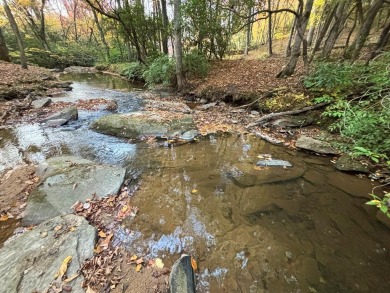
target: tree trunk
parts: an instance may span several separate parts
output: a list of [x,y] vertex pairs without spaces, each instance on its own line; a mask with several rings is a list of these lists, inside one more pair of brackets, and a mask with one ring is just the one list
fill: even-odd
[[292,25],[287,46],[286,49],[286,57],[290,57],[291,55],[291,46],[295,31],[295,28],[297,24],[297,19],[295,16],[294,20],[293,25]]
[[244,55],[248,55],[249,51],[250,44],[251,40],[251,26],[252,26],[251,22],[251,18],[250,16],[252,12],[252,7],[249,7],[248,10],[248,22],[246,34],[246,40],[245,44]]
[[[273,52],[272,51],[272,15],[270,12],[268,15],[268,52],[269,56],[272,56]],[[271,11],[271,0],[268,0],[268,10]]]
[[[288,62],[285,67],[276,77],[284,77],[291,76],[294,72],[297,64],[301,49],[302,41],[304,44],[304,51],[307,51],[307,42],[305,37],[305,33],[312,9],[314,0],[307,0],[303,14],[298,17],[297,24],[297,30],[291,52],[291,56]],[[305,53],[304,56],[305,58]],[[307,54],[306,57],[307,59]]]
[[384,49],[388,43],[390,39],[390,21],[384,28],[382,31],[377,44],[374,51],[371,54],[368,60],[367,59],[367,64],[373,59],[381,53]]
[[0,60],[10,62],[10,59],[8,49],[6,45],[6,43],[2,32],[2,28],[0,26]]
[[346,16],[347,14],[345,10],[346,1],[344,1],[340,3],[335,14],[335,17],[333,25],[331,29],[325,42],[321,56],[324,58],[328,58],[333,48],[341,30],[346,20]]
[[167,12],[167,5],[166,0],[161,0],[161,8],[163,24],[162,33],[162,45],[164,55],[169,53],[168,48],[168,28],[169,22]]
[[176,69],[177,87],[180,91],[181,90],[184,84],[183,72],[182,63],[182,53],[181,32],[181,0],[174,0],[174,27],[175,47],[175,51]]
[[27,64],[27,60],[26,58],[24,45],[21,37],[19,29],[11,11],[6,0],[3,0],[3,6],[12,29],[17,40],[18,48],[19,46],[20,55],[21,65],[23,69],[27,69],[28,68]]
[[378,12],[384,4],[384,0],[374,0],[371,4],[369,9],[365,15],[365,19],[352,45],[350,50],[351,54],[351,60],[354,61],[358,58],[366,40],[369,34],[373,23]]
[[101,40],[105,49],[106,55],[105,53],[105,58],[108,63],[110,56],[110,50],[107,42],[105,36],[103,29],[98,18],[97,12],[93,9],[92,10],[92,11],[96,25],[98,29],[100,37]]
[[313,59],[315,54],[319,48],[329,28],[333,18],[334,14],[335,14],[338,7],[339,3],[336,3],[331,12],[326,19],[320,32],[317,38],[311,53],[311,55],[309,59],[309,63],[311,63]]

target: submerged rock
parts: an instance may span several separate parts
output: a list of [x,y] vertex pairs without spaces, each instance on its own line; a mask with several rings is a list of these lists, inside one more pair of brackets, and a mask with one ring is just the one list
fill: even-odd
[[[95,242],[96,232],[95,228],[89,225],[87,221],[82,217],[74,215],[65,215],[67,216],[56,217],[43,223],[15,239],[10,239],[0,251],[0,287],[2,292],[47,292],[51,282],[55,281],[55,276],[65,258],[72,257],[71,261],[66,272],[67,278],[75,275],[80,268],[83,261],[92,257]],[[80,275],[69,283],[72,288],[72,292],[85,292],[81,287],[84,278]]]
[[94,67],[90,67],[76,66],[71,66],[64,69],[64,72],[69,73],[96,73],[97,71],[98,70]]
[[136,138],[144,135],[169,136],[170,133],[187,131],[196,128],[192,115],[185,114],[179,116],[182,118],[165,119],[159,115],[153,112],[145,111],[147,112],[135,112],[123,114],[118,114],[108,115],[98,119],[91,124],[91,128],[99,132],[111,135],[129,138]]
[[169,285],[171,293],[195,293],[196,291],[195,275],[192,267],[191,260],[191,256],[186,255],[182,255],[174,264],[171,271],[169,278]]
[[355,172],[368,173],[370,172],[368,166],[358,161],[347,154],[343,154],[336,162],[335,165],[336,169],[341,170],[339,171]]
[[252,164],[242,163],[236,165],[228,172],[227,176],[238,186],[243,188],[252,186],[286,181],[296,179],[303,176],[305,170],[303,168],[296,166],[287,169],[281,168],[265,168],[261,170],[256,170]]
[[308,150],[321,154],[339,154],[339,151],[338,151],[331,146],[328,142],[321,141],[307,136],[302,135],[299,138],[296,142],[296,146],[299,148]]
[[41,121],[41,122],[51,126],[57,126],[62,125],[72,120],[77,120],[78,118],[78,111],[76,107],[68,107],[42,120]]
[[25,215],[22,221],[23,225],[35,225],[41,222],[59,215],[71,213],[71,207],[78,201],[82,202],[89,198],[94,194],[100,197],[117,194],[124,180],[126,169],[120,167],[96,164],[90,161],[74,157],[58,157],[47,160],[47,164],[38,167],[38,174],[43,179],[40,185],[32,191],[28,199]]
[[273,166],[288,167],[292,167],[292,164],[290,162],[282,160],[278,160],[272,159],[270,160],[261,160],[256,163],[257,166]]

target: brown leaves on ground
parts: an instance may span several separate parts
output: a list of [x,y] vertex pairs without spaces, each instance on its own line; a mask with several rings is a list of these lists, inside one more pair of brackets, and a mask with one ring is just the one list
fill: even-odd
[[276,74],[281,71],[286,62],[285,58],[275,56],[256,60],[226,60],[213,62],[208,76],[204,79],[198,79],[190,80],[190,83],[194,88],[193,92],[197,95],[202,96],[215,96],[215,94],[237,96],[235,95],[251,94],[249,95],[265,93],[273,90],[277,88],[301,88],[300,81],[303,71],[301,65],[298,65],[296,72],[293,76],[285,79],[276,78]]
[[39,182],[39,178],[35,174],[36,167],[32,166],[20,166],[6,172],[0,180],[0,221],[4,221],[10,218],[21,218],[21,214],[24,209],[26,205],[27,198],[33,188],[37,186]]
[[23,84],[27,87],[32,83],[36,82],[40,82],[44,79],[48,78],[52,75],[49,70],[44,68],[33,66],[29,66],[27,70],[26,69],[22,69],[20,65],[2,61],[0,61],[0,77],[1,75],[0,83],[0,87],[4,86],[9,87],[16,84]]

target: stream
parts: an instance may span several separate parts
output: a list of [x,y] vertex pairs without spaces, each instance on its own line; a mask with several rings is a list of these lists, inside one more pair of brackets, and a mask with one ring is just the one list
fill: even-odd
[[[40,163],[51,157],[61,155],[75,155],[101,163],[125,166],[130,173],[137,172],[142,180],[141,188],[131,199],[132,204],[139,208],[139,214],[134,219],[125,220],[121,231],[116,236],[128,250],[139,255],[162,258],[168,268],[183,253],[195,255],[198,263],[197,285],[200,292],[390,292],[390,263],[387,259],[390,247],[390,231],[375,218],[376,209],[365,204],[374,185],[370,180],[339,172],[333,167],[329,157],[320,157],[272,145],[251,135],[209,135],[196,143],[170,148],[152,146],[142,142],[136,143],[123,139],[97,133],[88,128],[90,122],[111,112],[106,110],[90,111],[79,110],[79,120],[57,128],[44,128],[39,123],[18,125],[0,130],[0,172],[24,162]],[[73,81],[73,90],[51,100],[54,101],[75,101],[79,99],[103,98],[118,101],[118,112],[123,113],[142,109],[142,100],[136,96],[141,87],[115,77],[96,74],[66,75],[63,79]],[[273,158],[290,161],[298,175],[286,179],[280,170],[269,167],[259,170],[263,175],[259,181],[242,173],[244,168],[253,168],[260,154],[271,154]],[[13,222],[0,225],[1,235],[9,236]]]

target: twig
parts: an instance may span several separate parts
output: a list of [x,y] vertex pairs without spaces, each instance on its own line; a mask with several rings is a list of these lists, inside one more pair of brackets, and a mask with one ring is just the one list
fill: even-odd
[[268,97],[272,95],[275,91],[270,91],[272,92],[268,92],[262,95],[254,101],[251,102],[251,103],[244,105],[242,105],[235,108],[244,108],[250,106],[254,104],[260,100],[266,97]]
[[254,122],[247,125],[246,128],[250,128],[264,123],[265,121],[270,120],[277,117],[288,115],[293,115],[302,113],[308,111],[316,109],[330,104],[332,102],[325,102],[323,103],[318,104],[311,106],[305,107],[301,109],[297,110],[293,110],[281,112],[273,113],[266,115],[262,117],[258,120]]

